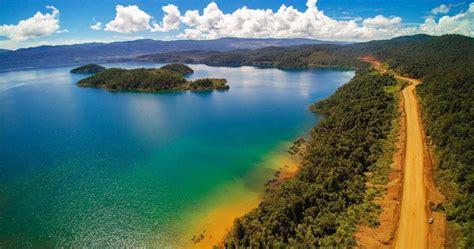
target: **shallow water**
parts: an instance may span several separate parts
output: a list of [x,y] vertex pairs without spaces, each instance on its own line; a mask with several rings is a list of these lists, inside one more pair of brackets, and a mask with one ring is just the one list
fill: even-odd
[[[282,144],[306,133],[318,121],[318,116],[308,111],[308,105],[317,100],[328,96],[353,76],[353,72],[325,70],[287,71],[246,67],[232,68],[191,65],[195,72],[190,78],[213,77],[227,77],[231,90],[222,92],[113,93],[101,89],[79,88],[73,84],[84,76],[68,74],[71,68],[60,68],[0,73],[0,246],[124,246],[179,245],[179,239],[189,226],[189,217],[198,216],[202,210],[213,205],[213,200],[221,200],[225,186],[239,186],[248,190],[261,189],[264,182],[274,173],[265,166],[266,158],[276,151],[284,151]],[[122,63],[106,67],[156,67],[160,64]],[[249,172],[259,172],[257,179]]]

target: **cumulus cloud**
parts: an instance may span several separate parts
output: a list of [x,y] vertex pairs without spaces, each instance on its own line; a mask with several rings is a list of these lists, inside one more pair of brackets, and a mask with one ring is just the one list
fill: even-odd
[[181,20],[180,22],[181,15],[179,10],[177,6],[170,4],[163,7],[162,8],[162,9],[165,14],[163,18],[163,20],[161,24],[153,23],[153,28],[150,30],[154,32],[160,31],[161,32],[166,32],[172,30],[178,29],[180,25]]
[[145,31],[150,29],[150,21],[152,17],[143,11],[138,8],[138,6],[134,5],[127,6],[125,7],[121,5],[116,5],[116,14],[115,19],[106,24],[104,30],[122,33],[128,33]]
[[21,20],[17,25],[4,25],[0,26],[0,36],[7,36],[10,40],[19,41],[25,41],[29,39],[34,38],[46,36],[54,33],[58,31],[60,27],[59,22],[59,10],[52,6],[47,6],[46,8],[50,9],[51,13],[44,14],[39,11],[32,17],[25,20]]
[[388,27],[394,25],[398,25],[401,23],[402,19],[399,17],[387,18],[381,15],[377,15],[376,17],[372,18],[368,18],[363,21],[363,25],[367,27],[376,27],[374,28],[381,27]]
[[66,33],[71,32],[67,29],[61,29],[63,30],[58,30],[54,33],[62,34],[60,33]]
[[431,12],[432,14],[436,15],[441,14],[445,14],[449,13],[451,5],[450,7],[450,5],[442,4],[441,5],[437,7],[432,9]]
[[[344,20],[337,20],[328,16],[322,11],[318,9],[316,0],[308,0],[306,4],[307,8],[303,13],[291,6],[282,5],[276,12],[270,9],[251,9],[243,7],[228,14],[223,13],[215,2],[211,2],[203,11],[201,15],[198,10],[188,10],[181,18],[181,22],[189,27],[177,36],[184,38],[199,39],[210,39],[229,36],[242,37],[278,37],[282,38],[301,37],[338,40],[364,40],[388,38],[413,33],[413,28],[401,26],[401,17],[393,17],[389,18],[381,15],[363,20],[358,19]],[[362,24],[358,23],[362,20]]]
[[[331,40],[341,40],[362,41],[378,39],[386,39],[398,36],[426,33],[436,35],[448,33],[455,33],[473,36],[473,30],[472,3],[467,11],[454,16],[443,16],[438,19],[432,16],[427,18],[424,23],[418,26],[414,25],[404,25],[401,17],[397,16],[388,17],[381,15],[364,19],[360,18],[333,18],[328,16],[317,7],[317,0],[307,0],[306,9],[301,11],[291,6],[282,5],[278,10],[266,9],[254,9],[243,7],[229,13],[224,13],[215,2],[209,3],[202,11],[196,10],[188,10],[182,13],[176,5],[171,4],[161,7],[165,15],[159,23],[150,15],[141,10],[136,6],[125,6],[117,5],[115,19],[108,23],[103,30],[126,33],[146,31],[155,32],[167,32],[173,30],[181,30],[177,37],[191,39],[212,39],[224,37],[249,37],[260,38],[265,37],[286,38],[301,37]],[[441,5],[431,11],[437,14],[448,13],[451,5]],[[97,24],[90,27],[100,29],[101,25]]]
[[96,30],[101,30],[102,28],[102,24],[101,22],[97,22],[96,24],[90,26],[91,29]]
[[432,35],[440,35],[449,33],[453,33],[460,34],[468,36],[474,36],[474,3],[470,3],[468,10],[453,16],[444,16],[439,19],[438,22],[432,17],[427,18],[424,23],[420,27],[420,31]]

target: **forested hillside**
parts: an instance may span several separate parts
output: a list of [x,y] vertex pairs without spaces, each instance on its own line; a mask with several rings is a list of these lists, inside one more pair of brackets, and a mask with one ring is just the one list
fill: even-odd
[[197,51],[174,52],[140,56],[134,59],[140,61],[150,61],[164,63],[170,62],[191,63],[200,63],[213,66],[245,66],[272,67],[285,69],[306,68],[322,68],[326,67],[337,68],[353,68],[362,64],[353,54],[337,51],[345,46],[334,45],[301,45],[303,46],[283,47],[271,47],[254,50],[237,50],[225,52],[211,51],[213,52]]
[[392,68],[416,78],[423,78],[430,75],[443,74],[453,74],[466,72],[470,69],[474,68],[474,39],[459,35],[444,35],[446,36],[437,37],[427,40],[416,40],[409,43],[403,43],[387,48],[376,50],[373,53],[376,57],[388,64]]
[[310,39],[278,39],[268,38],[264,39],[252,38],[221,38],[213,40],[178,40],[168,41],[145,39],[129,41],[106,43],[88,43],[69,45],[47,46],[19,49],[15,51],[3,50],[0,49],[0,70],[27,68],[50,67],[64,65],[76,65],[80,63],[102,63],[106,61],[126,58],[153,53],[162,53],[174,51],[200,50],[205,51],[225,51],[237,49],[257,49],[270,46],[276,46],[280,47],[307,44],[345,44],[342,42],[323,41]]
[[366,178],[363,173],[382,156],[382,141],[387,138],[391,128],[391,122],[396,116],[396,103],[394,94],[383,90],[388,86],[395,86],[396,80],[389,76],[383,76],[362,68],[351,81],[339,89],[329,98],[315,104],[312,109],[323,114],[327,117],[317,125],[312,132],[313,139],[300,169],[295,177],[281,185],[279,189],[268,194],[258,208],[236,221],[233,229],[226,241],[227,247],[232,248],[250,247],[255,248],[278,248],[293,246],[298,248],[325,247],[344,247],[356,245],[352,235],[357,219],[348,214],[349,207],[362,203],[364,196]]
[[[345,45],[331,45],[327,44],[294,46],[290,47],[268,47],[255,50],[236,50],[220,52],[216,51],[203,51],[195,50],[163,53],[139,56],[133,60],[166,63],[170,62],[191,63],[200,63],[215,66],[244,66],[273,67],[285,69],[333,67],[340,68],[356,68],[362,65],[356,57],[372,54],[400,71],[408,72],[415,77],[422,77],[421,73],[416,71],[421,68],[437,71],[447,62],[472,58],[472,54],[466,52],[467,47],[472,43],[472,38],[456,35],[447,35],[439,37],[424,35],[416,35],[395,38],[390,40],[375,41]],[[411,68],[407,68],[405,61],[410,61]],[[464,66],[472,65],[472,59],[469,63],[465,63]],[[436,53],[427,53],[428,50]],[[419,64],[423,62],[427,64]]]
[[202,51],[198,50],[188,51],[182,51],[145,55],[137,57],[133,60],[144,61],[150,61],[164,63],[174,62],[185,63],[200,63],[215,66],[245,66],[272,67],[286,69],[309,68],[322,68],[326,67],[339,68],[358,68],[363,64],[356,58],[370,53],[379,55],[390,49],[394,49],[393,51],[417,44],[423,45],[425,42],[438,39],[435,37],[424,35],[416,35],[414,36],[399,37],[390,40],[376,41],[346,45],[327,44],[309,45],[304,45],[288,47],[269,47],[253,50],[212,51]]

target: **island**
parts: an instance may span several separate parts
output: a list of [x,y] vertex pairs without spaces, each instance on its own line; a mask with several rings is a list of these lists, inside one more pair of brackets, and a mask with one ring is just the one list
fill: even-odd
[[145,68],[131,69],[111,68],[81,80],[76,85],[80,87],[87,87],[102,88],[111,91],[144,91],[148,92],[167,91],[181,91],[190,90],[195,91],[218,90],[228,90],[227,79],[208,78],[193,80],[185,80],[184,75],[194,72],[188,66],[181,64],[169,64],[159,68]]
[[87,64],[73,69],[69,72],[75,74],[93,74],[101,72],[105,70],[106,70],[106,68],[100,65],[96,64]]

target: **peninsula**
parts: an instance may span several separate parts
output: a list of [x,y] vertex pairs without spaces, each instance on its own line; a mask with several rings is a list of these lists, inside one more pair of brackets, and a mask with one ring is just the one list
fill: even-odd
[[195,91],[218,90],[228,90],[227,79],[207,78],[192,80],[186,80],[183,75],[193,73],[193,70],[187,66],[182,64],[169,64],[157,69],[153,68],[125,69],[117,68],[111,68],[81,80],[76,84],[80,87],[87,87],[102,88],[111,91],[145,91],[149,92],[166,91],[180,91],[191,90]]

